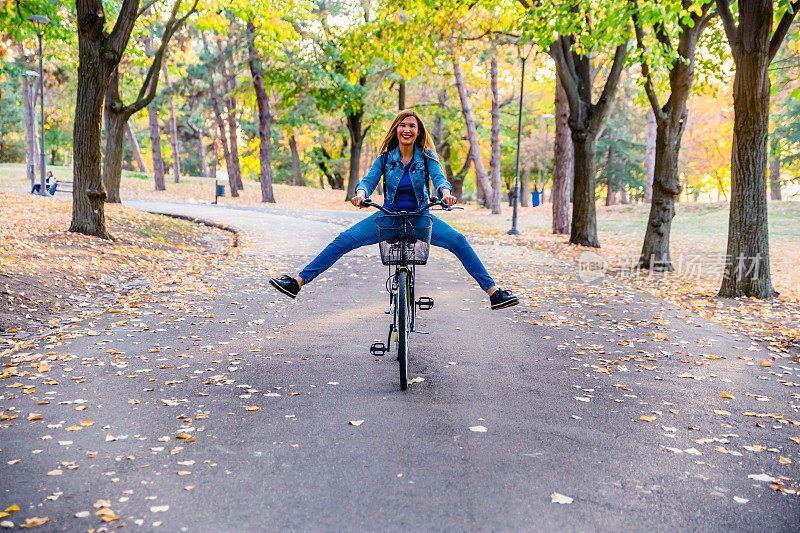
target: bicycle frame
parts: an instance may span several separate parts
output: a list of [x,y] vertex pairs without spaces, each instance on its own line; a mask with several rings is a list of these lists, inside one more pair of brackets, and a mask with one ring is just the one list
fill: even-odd
[[[393,335],[397,346],[400,375],[401,389],[406,390],[408,383],[408,374],[407,369],[409,346],[409,333],[416,331],[416,308],[418,304],[415,295],[415,269],[416,263],[414,257],[407,254],[416,241],[406,240],[408,234],[413,236],[413,231],[407,232],[408,226],[419,227],[410,222],[414,217],[425,216],[432,220],[430,216],[423,213],[429,208],[438,205],[447,210],[453,209],[439,199],[432,198],[429,203],[415,212],[392,212],[366,198],[360,204],[365,207],[375,207],[388,216],[399,218],[402,225],[398,242],[400,255],[398,259],[384,259],[389,264],[390,274],[386,286],[389,296],[390,311],[393,316],[386,345],[380,348],[382,354],[389,350]],[[423,307],[422,298],[419,303],[421,309],[429,309],[433,301],[428,297],[429,307]],[[427,245],[430,246],[430,232],[431,226],[427,226]],[[371,349],[371,353],[377,353],[379,343],[375,343]],[[421,265],[427,261],[427,255],[419,260]],[[383,248],[381,252],[383,258]]]

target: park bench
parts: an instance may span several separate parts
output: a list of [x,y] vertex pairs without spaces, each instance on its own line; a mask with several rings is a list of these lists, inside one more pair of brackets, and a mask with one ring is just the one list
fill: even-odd
[[65,180],[59,180],[57,183],[57,187],[54,195],[58,193],[67,193],[72,196],[73,188],[73,182]]

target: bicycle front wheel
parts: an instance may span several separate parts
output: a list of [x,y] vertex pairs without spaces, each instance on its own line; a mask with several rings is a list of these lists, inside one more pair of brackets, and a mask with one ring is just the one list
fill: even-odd
[[397,338],[397,347],[401,389],[406,391],[408,384],[408,371],[409,339],[409,322],[410,318],[409,305],[409,274],[407,270],[401,270],[398,275],[398,292],[395,301],[395,310]]

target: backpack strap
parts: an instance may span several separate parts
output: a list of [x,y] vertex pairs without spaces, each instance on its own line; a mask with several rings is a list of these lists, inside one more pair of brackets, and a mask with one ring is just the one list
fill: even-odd
[[386,151],[381,154],[381,174],[383,179],[382,188],[382,193],[385,199],[386,195],[386,180],[385,176],[386,168],[386,163],[388,156],[388,151]]
[[[429,170],[428,166],[428,162],[429,156],[424,152],[423,148],[423,154],[425,169],[425,181],[426,187],[428,194],[428,200],[431,196],[431,179]],[[438,193],[436,196],[438,197]]]

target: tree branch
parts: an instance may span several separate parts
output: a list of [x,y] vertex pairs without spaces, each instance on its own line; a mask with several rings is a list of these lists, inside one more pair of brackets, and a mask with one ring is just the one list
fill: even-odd
[[658,41],[663,45],[670,50],[672,50],[673,46],[668,34],[665,28],[663,21],[659,21],[653,24],[654,33]]
[[560,41],[564,38],[561,36],[550,45],[550,54],[556,65],[556,70],[566,94],[570,108],[574,110],[579,109],[580,103],[580,98],[578,94],[576,81],[574,75],[568,72],[568,68],[562,47]]
[[697,28],[697,36],[701,35],[710,24],[713,20],[718,14],[717,9],[710,9],[705,15],[696,26]]
[[769,54],[770,63],[777,53],[790,27],[798,9],[800,9],[800,0],[791,3],[791,9],[787,9],[780,21],[770,41]]
[[735,24],[733,16],[730,7],[730,0],[716,0],[717,10],[721,18],[727,36],[730,43],[738,42],[738,29]]
[[118,62],[128,42],[129,38],[137,17],[139,0],[124,0],[113,29],[109,36],[107,41],[109,50],[115,55],[116,62]]
[[161,42],[152,62],[145,79],[142,84],[136,101],[125,108],[131,115],[139,111],[148,105],[154,98],[156,94],[163,59],[169,42],[174,34],[186,20],[190,16],[196,12],[199,0],[195,0],[192,6],[184,16],[176,21],[177,15],[182,0],[176,0],[172,12],[163,32]]
[[645,55],[644,34],[639,15],[639,10],[638,1],[634,0],[634,9],[631,15],[633,22],[637,44],[640,53],[641,73],[645,81],[644,89],[652,109],[657,118],[662,120],[666,118],[665,114],[662,110],[655,91],[649,64]]
[[593,107],[593,111],[591,115],[591,121],[590,128],[595,131],[599,130],[599,125],[603,122],[610,103],[613,99],[621,74],[627,53],[627,43],[623,43],[617,46],[614,56],[614,60],[602,92],[597,102]]
[[139,10],[137,14],[137,19],[142,15],[151,7],[156,4],[158,0],[151,0],[151,1],[141,8]]

